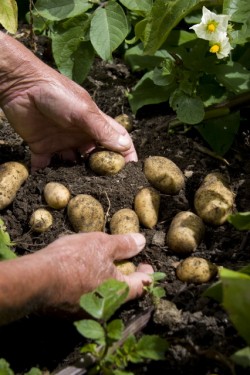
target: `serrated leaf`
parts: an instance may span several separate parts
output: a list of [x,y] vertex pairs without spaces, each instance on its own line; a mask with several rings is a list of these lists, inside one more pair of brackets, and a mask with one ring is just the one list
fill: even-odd
[[13,34],[16,33],[18,24],[18,13],[17,4],[15,0],[1,0],[0,5],[0,23],[8,32]]
[[245,367],[250,367],[250,348],[249,346],[239,350],[231,356],[231,359],[237,364],[241,366],[247,368]]
[[144,335],[138,342],[137,344],[136,351],[141,357],[154,360],[161,360],[165,359],[165,353],[167,350],[169,346],[168,342],[164,339],[156,335]]
[[230,148],[234,140],[239,128],[240,122],[240,114],[238,111],[227,116],[224,116],[213,119],[207,120],[198,126],[196,128],[202,136],[214,151],[218,154],[223,156]]
[[124,329],[124,325],[121,319],[116,319],[112,321],[107,325],[107,336],[113,340],[119,341],[118,340],[122,337],[122,333]]
[[241,337],[245,339],[248,345],[250,344],[250,317],[249,313],[250,309],[250,296],[249,292],[250,286],[250,276],[246,274],[239,272],[234,271],[224,268],[220,269],[220,277],[222,281],[223,293],[223,305],[236,329]]
[[49,20],[53,21],[57,21],[77,16],[85,12],[94,6],[87,0],[71,0],[70,2],[67,0],[37,0],[35,4],[35,14],[39,13],[38,14],[43,17]]
[[126,16],[121,6],[116,3],[111,2],[104,8],[99,8],[94,14],[91,22],[90,33],[90,39],[93,46],[97,53],[103,60],[107,60],[112,59],[112,53],[125,39],[128,33],[128,25]]
[[74,323],[79,333],[85,337],[96,341],[99,342],[105,342],[105,332],[102,326],[97,322],[93,320],[87,319],[85,319]]
[[174,111],[176,111],[176,112],[178,119],[184,123],[189,124],[196,124],[201,122],[204,118],[205,111],[204,110],[204,106],[202,100],[198,97],[194,97],[190,96],[179,90],[176,90],[171,97],[170,104]]
[[230,20],[236,22],[243,23],[243,22],[248,20],[250,16],[250,2],[247,0],[224,0],[223,3],[223,8],[222,13],[230,15]]
[[229,215],[228,219],[227,219],[236,229],[241,230],[250,230],[250,212],[242,212],[240,213]]

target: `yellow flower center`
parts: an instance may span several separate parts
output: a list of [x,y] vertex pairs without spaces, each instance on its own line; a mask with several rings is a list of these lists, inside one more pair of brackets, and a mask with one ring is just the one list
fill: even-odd
[[213,32],[216,30],[216,25],[213,23],[209,23],[207,26],[208,31],[212,33]]
[[219,52],[220,48],[221,47],[217,44],[215,44],[212,46],[211,47],[209,51],[212,53],[216,53]]

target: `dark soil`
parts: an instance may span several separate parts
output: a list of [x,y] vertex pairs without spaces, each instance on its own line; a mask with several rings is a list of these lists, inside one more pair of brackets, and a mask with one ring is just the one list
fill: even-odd
[[[230,323],[227,315],[217,302],[201,295],[211,283],[201,284],[187,284],[178,280],[175,273],[176,264],[184,257],[172,253],[166,245],[164,238],[172,219],[177,212],[184,210],[193,210],[193,202],[194,194],[205,175],[212,171],[219,171],[230,177],[231,186],[236,195],[235,208],[239,211],[250,211],[250,188],[249,131],[243,123],[231,149],[225,156],[228,164],[201,151],[199,146],[208,147],[194,130],[184,133],[167,134],[168,119],[173,115],[166,105],[144,107],[133,120],[135,129],[131,133],[139,158],[139,163],[128,163],[123,170],[113,177],[101,177],[94,174],[89,168],[86,159],[81,159],[75,164],[66,164],[55,157],[50,166],[31,175],[19,191],[14,203],[0,213],[15,244],[15,252],[20,255],[38,251],[61,235],[72,231],[64,210],[59,211],[51,210],[55,220],[51,230],[43,234],[35,234],[31,232],[28,224],[30,216],[34,209],[46,206],[42,193],[44,185],[50,181],[60,181],[69,188],[73,196],[79,193],[90,194],[99,200],[108,214],[107,219],[106,231],[109,232],[109,219],[118,209],[128,207],[133,209],[133,201],[136,193],[141,187],[149,185],[142,171],[144,158],[154,155],[164,156],[175,162],[186,175],[186,188],[175,196],[161,195],[160,217],[157,226],[151,230],[141,227],[141,232],[146,236],[147,242],[145,250],[134,259],[135,263],[144,262],[152,263],[155,271],[166,272],[166,279],[162,284],[166,290],[166,299],[173,302],[180,312],[181,320],[167,319],[159,321],[152,317],[142,333],[161,335],[169,341],[170,347],[166,355],[166,360],[130,367],[135,374],[201,374],[233,374],[233,366],[229,359],[230,355],[246,345]],[[63,320],[54,317],[28,316],[21,320],[0,329],[0,357],[7,358],[16,374],[23,374],[34,365],[44,370],[55,371],[71,363],[79,356],[79,349],[85,341],[76,331],[71,321]],[[136,79],[125,65],[117,59],[111,64],[104,63],[97,59],[84,85],[102,110],[113,117],[122,113],[132,115],[124,92],[133,86]],[[205,238],[193,255],[213,261],[217,265],[237,270],[250,263],[250,248],[246,232],[239,232],[227,223],[218,227],[206,226]],[[29,165],[29,151],[26,145],[13,131],[7,122],[3,118],[0,131],[0,163],[12,160],[23,160]],[[125,304],[119,314],[126,322],[144,311],[150,304],[147,297]],[[47,43],[39,45],[39,56],[46,61],[48,54]],[[235,367],[236,374],[248,374],[243,368]]]

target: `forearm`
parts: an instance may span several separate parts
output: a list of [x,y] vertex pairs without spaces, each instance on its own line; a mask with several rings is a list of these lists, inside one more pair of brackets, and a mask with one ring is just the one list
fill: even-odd
[[25,84],[29,85],[32,79],[34,82],[34,76],[39,68],[39,65],[43,63],[30,51],[23,45],[19,42],[13,38],[2,32],[0,32],[0,49],[1,53],[0,64],[0,106],[4,101],[7,94],[9,98],[12,95],[17,95],[19,88],[19,82],[20,84],[20,89],[23,91],[25,87]]
[[53,272],[54,267],[49,257],[39,253],[35,253],[12,260],[0,262],[0,325],[5,324],[22,317],[30,313],[43,309],[50,302],[52,293],[56,288],[56,281],[55,272]]

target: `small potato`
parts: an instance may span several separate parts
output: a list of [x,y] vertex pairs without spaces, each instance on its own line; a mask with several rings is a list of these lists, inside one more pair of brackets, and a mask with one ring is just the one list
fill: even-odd
[[90,195],[84,194],[79,194],[70,200],[67,207],[67,212],[69,220],[73,227],[76,232],[86,232],[103,231],[104,227],[105,219],[104,211],[102,206],[100,202]]
[[118,173],[125,165],[125,158],[120,154],[116,152],[102,150],[104,151],[96,151],[91,154],[89,159],[89,163],[90,167],[93,171],[99,175],[114,175]]
[[61,209],[66,207],[70,199],[70,193],[66,186],[60,183],[56,182],[50,182],[45,185],[43,192],[46,203],[52,208],[57,209]]
[[131,132],[133,129],[133,125],[131,117],[129,117],[129,116],[125,114],[121,114],[121,115],[116,116],[114,119],[120,124],[128,131],[126,132]]
[[222,225],[227,219],[228,215],[232,212],[234,201],[234,193],[230,190],[229,184],[225,176],[219,173],[209,173],[205,178],[203,182],[195,194],[194,201],[194,205],[196,212],[206,223],[211,224],[217,226]]
[[31,229],[36,232],[41,233],[45,232],[52,226],[53,222],[53,218],[51,214],[48,210],[41,208],[39,208],[32,213],[29,224],[30,224]]
[[134,208],[137,215],[141,224],[145,226],[147,228],[151,229],[157,224],[160,204],[160,194],[154,189],[149,187],[145,187],[138,192],[135,197],[134,204]]
[[180,280],[184,282],[197,283],[204,283],[209,281],[217,275],[218,269],[216,265],[205,259],[197,257],[189,257],[182,261],[181,261],[177,267],[176,272],[177,276]]
[[117,211],[112,217],[110,223],[110,230],[111,234],[118,234],[135,233],[139,232],[139,221],[138,217],[135,212],[131,209],[127,208],[125,208]]
[[7,162],[1,165],[0,166],[0,210],[5,208],[12,203],[15,198],[17,193],[21,186],[29,176],[28,170],[27,170],[26,166],[18,162],[14,162],[10,161],[12,162]]
[[127,261],[115,261],[114,263],[119,271],[124,275],[128,275],[135,272],[136,271],[136,267],[133,262]]
[[167,158],[159,156],[153,156],[147,158],[144,163],[144,173],[146,177],[153,187],[154,187],[162,193],[170,195],[174,195],[178,194],[181,189],[184,188],[185,182],[184,175],[177,165],[173,162]]
[[174,252],[179,253],[186,253],[184,254],[192,253],[197,247],[200,243],[204,235],[205,231],[205,227],[201,218],[193,213],[188,211],[182,211],[177,214],[173,219],[169,228],[166,238],[166,243],[169,248]]

